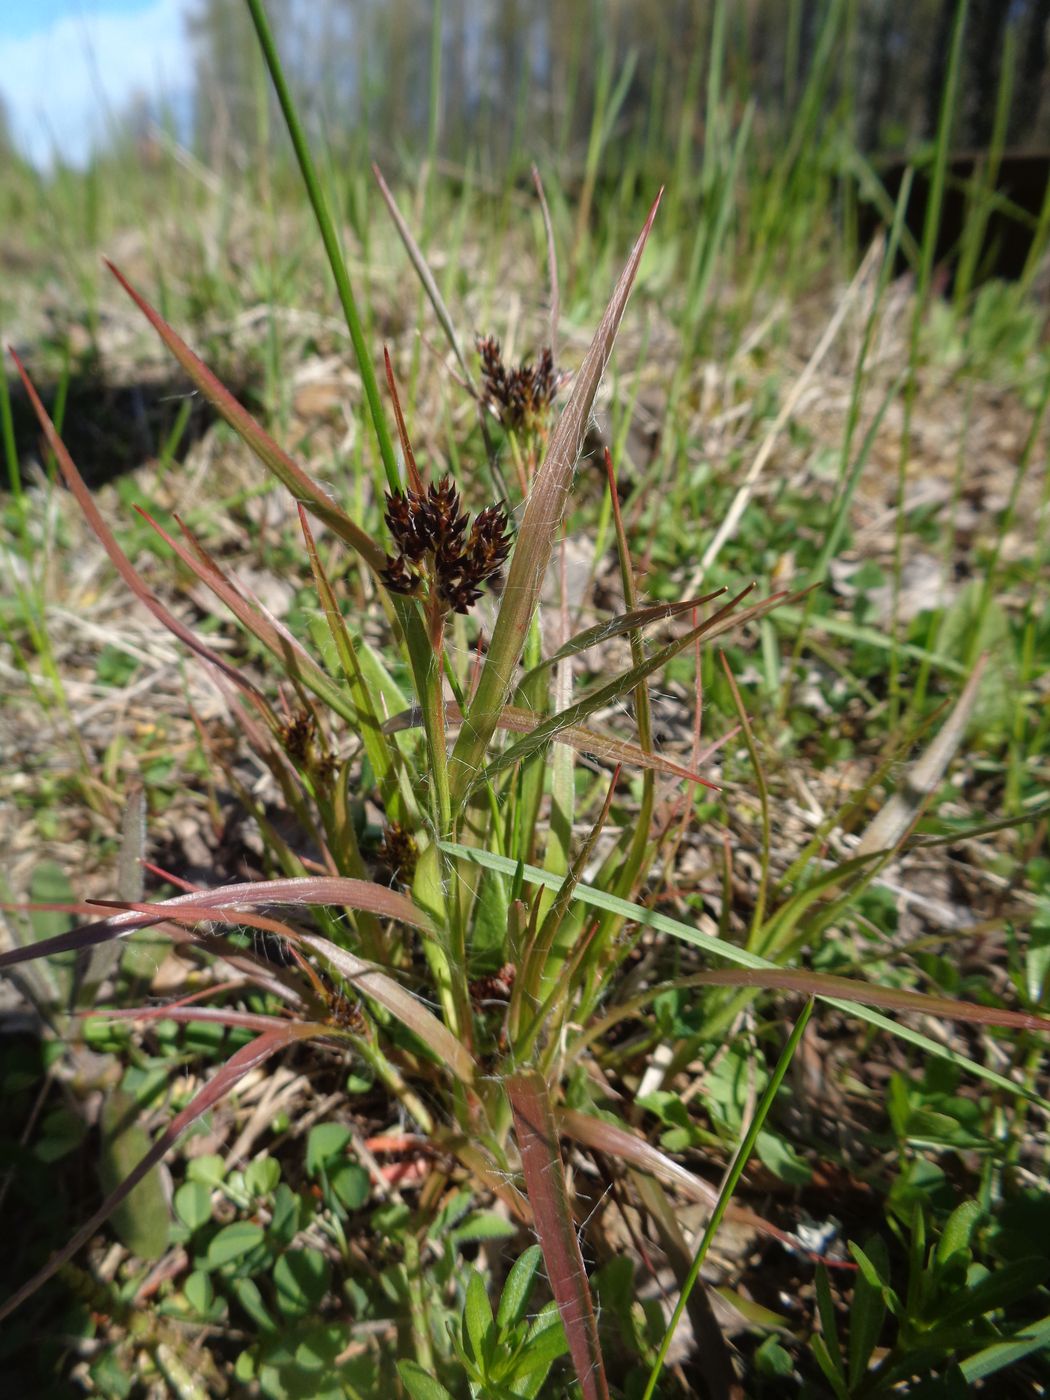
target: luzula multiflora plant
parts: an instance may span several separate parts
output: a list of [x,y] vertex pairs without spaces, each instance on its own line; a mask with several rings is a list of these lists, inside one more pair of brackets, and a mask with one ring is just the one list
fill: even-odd
[[[400,422],[410,485],[385,497],[393,553],[386,553],[283,453],[138,293],[131,293],[195,383],[280,479],[359,555],[385,589],[412,664],[413,618],[427,649],[424,666],[412,665],[418,704],[382,723],[391,695],[389,683],[370,683],[303,514],[304,536],[345,683],[340,685],[240,590],[196,542],[162,533],[186,565],[225,602],[279,665],[302,702],[279,713],[247,677],[196,637],[150,593],[116,543],[30,385],[26,385],[64,477],[130,588],[238,697],[230,713],[274,775],[321,854],[326,876],[306,876],[300,855],[270,829],[270,856],[288,878],[190,893],[165,902],[128,906],[68,935],[2,956],[0,966],[109,941],[132,929],[165,920],[175,938],[195,938],[201,921],[260,929],[283,940],[291,965],[282,970],[210,933],[202,942],[284,1009],[279,1015],[247,1014],[237,1006],[132,1008],[119,1016],[216,1021],[257,1033],[171,1122],[137,1168],[69,1242],[6,1306],[21,1302],[75,1252],[189,1125],[258,1065],[297,1041],[333,1038],[367,1063],[406,1116],[538,1235],[585,1395],[606,1394],[589,1293],[561,1168],[558,1134],[695,1195],[702,1190],[690,1174],[627,1127],[563,1104],[562,1080],[633,1006],[607,1009],[615,974],[646,925],[742,966],[690,978],[692,985],[737,988],[740,997],[763,985],[835,999],[859,1019],[878,1019],[863,1003],[1040,1030],[1041,1019],[777,967],[754,952],[631,903],[655,861],[674,803],[636,832],[628,824],[588,885],[582,881],[618,788],[617,766],[592,829],[560,869],[533,834],[544,808],[528,806],[528,772],[543,776],[552,743],[682,783],[706,780],[639,744],[586,727],[591,713],[643,692],[647,679],[685,649],[767,609],[775,599],[737,611],[733,599],[650,653],[636,647],[633,666],[551,712],[518,704],[554,665],[607,639],[695,612],[714,597],[628,610],[577,635],[522,675],[517,666],[531,629],[589,411],[645,240],[642,235],[549,441],[511,544],[503,505],[493,503],[470,521],[450,480],[424,487]],[[361,736],[388,819],[382,862],[412,896],[376,884],[358,847],[349,802],[356,771],[329,740],[337,720]],[[510,567],[477,683],[456,674],[442,648],[442,628],[502,572]],[[392,736],[429,705],[432,718],[414,774]],[[445,735],[450,714],[458,725],[443,807],[432,774],[449,759]],[[767,928],[793,930],[805,905],[796,898],[769,914]],[[501,931],[488,964],[475,957],[475,935],[482,922]],[[410,951],[417,938],[426,955],[443,1016],[428,1010],[431,989]],[[258,912],[283,904],[311,912],[314,929]],[[834,878],[847,885],[875,867],[863,860]],[[458,689],[456,704],[442,696],[443,669]],[[535,847],[546,868],[533,868],[518,853]],[[528,1198],[512,1186],[523,1166]],[[944,1053],[934,1040],[918,1037],[931,1054]],[[820,899],[819,881],[801,898]]]
[[[524,496],[513,541],[505,502],[491,500],[470,520],[452,478],[423,482],[388,373],[406,476],[400,478],[370,355],[364,350],[352,290],[294,110],[280,79],[278,89],[336,276],[376,431],[391,548],[386,550],[264,432],[143,298],[122,282],[199,389],[300,503],[303,533],[339,672],[334,676],[235,585],[191,538],[163,537],[274,659],[302,704],[280,719],[269,699],[155,600],[122,554],[35,395],[34,404],[62,472],[121,573],[140,599],[219,677],[243,735],[263,753],[319,855],[323,874],[308,875],[302,854],[271,830],[269,855],[283,878],[130,906],[64,938],[4,957],[6,964],[111,939],[164,919],[179,937],[194,937],[202,920],[257,928],[282,938],[291,966],[277,970],[239,948],[222,950],[252,986],[264,989],[281,1014],[249,1015],[237,1006],[214,1008],[210,1017],[257,1032],[173,1121],[126,1183],[13,1301],[18,1303],[76,1250],[184,1128],[266,1058],[299,1040],[332,1038],[369,1065],[402,1114],[538,1237],[584,1396],[608,1394],[593,1310],[562,1167],[558,1136],[710,1203],[693,1176],[608,1112],[567,1106],[565,1086],[611,1028],[653,999],[658,983],[620,1005],[605,1005],[619,969],[647,927],[738,966],[692,977],[689,986],[734,987],[742,998],[765,986],[834,999],[858,1019],[878,1020],[860,1002],[1038,1029],[1046,1022],[782,968],[767,960],[774,934],[785,948],[823,887],[817,882],[770,913],[747,948],[657,913],[637,897],[675,817],[677,799],[656,800],[656,778],[697,784],[700,745],[689,768],[656,755],[644,724],[646,683],[686,649],[768,609],[776,599],[736,611],[743,593],[698,621],[697,613],[716,596],[645,608],[625,586],[626,610],[542,653],[537,619],[542,587],[564,523],[584,433],[657,208],[652,209],[556,422],[550,412],[559,381],[552,356],[507,372],[492,341],[481,343],[482,381],[474,396],[498,415],[517,463]],[[366,655],[320,562],[306,512],[339,538],[372,576],[413,693],[405,696]],[[380,885],[359,847],[350,806],[364,766],[337,753],[326,732],[338,721],[361,740],[386,822],[383,860],[405,892]],[[507,568],[491,635],[474,663],[458,671],[443,634]],[[632,639],[632,664],[574,699],[567,661],[616,634]],[[607,762],[604,799],[582,842],[573,842],[574,751]],[[644,772],[643,820],[621,822],[621,835],[585,882],[618,789],[620,764]],[[587,727],[594,713],[634,699],[639,742]],[[691,617],[685,630],[647,653],[641,630],[673,617]],[[208,1019],[204,1008],[133,1008],[132,1015]],[[461,364],[454,332],[432,277],[420,273]],[[847,890],[875,868],[862,860],[834,877]],[[281,72],[255,0],[250,0],[275,80]],[[420,1365],[434,1367],[426,1328],[414,1338]],[[654,1180],[653,1218],[674,1216]],[[403,745],[400,730],[422,722],[421,743]],[[632,574],[625,540],[617,530],[624,585]],[[257,910],[296,907],[299,925]],[[931,1054],[944,1053],[935,1041],[913,1036]],[[569,755],[568,782],[552,758]]]
[[[352,1041],[424,1132],[438,1125],[404,1077],[410,1064],[428,1080],[449,1071],[456,1088],[447,1109],[472,1136],[460,1144],[477,1171],[495,1187],[510,1165],[506,1150],[509,1110],[480,1098],[471,1054],[474,1009],[484,988],[470,964],[469,930],[477,887],[438,843],[462,836],[475,789],[492,791],[484,759],[501,725],[527,735],[542,716],[511,715],[506,706],[525,637],[531,626],[593,396],[645,244],[646,226],[527,499],[513,555],[506,509],[493,501],[470,520],[449,477],[426,487],[417,473],[397,399],[394,404],[409,474],[408,489],[387,491],[386,513],[394,551],[388,554],[274,443],[144,299],[120,279],[196,384],[277,477],[359,556],[390,594],[392,620],[406,646],[424,721],[425,756],[416,778],[406,771],[404,755],[378,721],[389,701],[367,677],[303,516],[304,537],[347,686],[341,687],[229,577],[184,528],[182,540],[156,527],[185,564],[223,601],[279,664],[291,688],[309,701],[286,708],[283,718],[250,679],[208,647],[154,597],[120,549],[22,369],[28,392],[66,480],[123,578],[142,602],[210,667],[235,702],[230,710],[238,725],[273,769],[292,809],[301,814],[331,876],[294,878],[299,856],[271,830],[271,854],[292,878],[203,892],[109,916],[60,939],[3,955],[3,965],[110,940],[139,925],[165,919],[182,937],[205,917],[264,929],[283,938],[305,981],[253,964],[251,951],[238,950],[236,963],[261,985],[280,992],[295,1015],[289,1022],[219,1010],[210,1014],[256,1028],[261,1040],[236,1056],[202,1096],[180,1113],[149,1155],[76,1237],[9,1304],[16,1305],[69,1257],[194,1118],[252,1067],[294,1040],[322,1036]],[[412,901],[367,880],[348,807],[349,766],[333,759],[325,708],[355,728],[370,757],[397,847],[419,853]],[[472,697],[462,685],[454,780],[443,788],[435,777],[446,766],[446,706],[442,692],[442,629],[450,616],[465,612],[497,579],[509,557],[511,575]],[[405,942],[385,940],[373,927],[388,921],[420,931],[446,1022],[443,1026],[416,996],[338,944],[346,939],[325,909],[331,904],[343,909],[372,957],[390,948],[397,968]],[[328,937],[299,932],[251,909],[283,902],[312,907]],[[363,1038],[357,1015],[333,1014],[332,978],[355,990],[372,1030]],[[416,1039],[410,1056],[382,1032],[393,1018]],[[566,737],[577,747],[590,747],[580,714],[565,717]],[[502,986],[510,988],[514,968],[501,956]],[[208,1018],[204,1008],[184,1009],[175,1019]],[[522,926],[501,892],[506,924]],[[497,850],[507,849],[501,832],[492,829]]]

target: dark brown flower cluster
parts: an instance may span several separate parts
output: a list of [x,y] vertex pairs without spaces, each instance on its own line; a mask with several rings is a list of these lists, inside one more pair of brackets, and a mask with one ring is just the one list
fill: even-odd
[[549,347],[543,349],[536,363],[523,362],[516,368],[508,368],[503,361],[499,342],[490,336],[476,341],[481,360],[484,399],[496,412],[504,426],[510,431],[531,430],[543,426],[563,377],[555,369],[552,351]]
[[332,988],[327,994],[327,1014],[326,1019],[328,1023],[357,1035],[363,1035],[367,1028],[366,1019],[359,1003],[351,1000],[342,992]]
[[389,868],[392,876],[403,885],[411,885],[418,858],[418,846],[412,833],[399,822],[391,822],[385,826],[382,840],[376,853],[380,861]]
[[394,556],[389,556],[381,577],[389,589],[399,594],[418,595],[426,583],[428,596],[437,598],[450,610],[465,614],[481,595],[483,584],[498,582],[510,548],[508,518],[501,504],[487,507],[476,516],[468,533],[468,518],[462,509],[459,493],[449,476],[423,492],[387,493],[385,518],[398,550]]
[[317,731],[316,717],[310,712],[303,709],[295,712],[280,725],[280,739],[287,755],[298,765],[306,765],[312,757]]
[[287,715],[279,724],[277,732],[279,740],[286,754],[295,766],[323,782],[328,782],[333,778],[338,766],[336,759],[328,750],[313,713],[303,708]]

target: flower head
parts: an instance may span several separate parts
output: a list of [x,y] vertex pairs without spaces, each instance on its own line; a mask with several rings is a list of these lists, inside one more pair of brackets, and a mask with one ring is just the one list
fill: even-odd
[[484,399],[509,431],[535,431],[545,427],[553,400],[565,377],[555,370],[552,350],[546,346],[535,363],[523,361],[517,368],[508,368],[503,361],[499,342],[491,336],[476,341],[481,360]]
[[398,551],[388,558],[381,577],[388,588],[399,594],[435,597],[449,610],[465,614],[480,596],[484,585],[498,582],[510,548],[509,522],[502,504],[490,506],[480,512],[468,530],[468,517],[463,510],[457,488],[449,475],[436,484],[431,484],[425,492],[387,493],[385,518]]

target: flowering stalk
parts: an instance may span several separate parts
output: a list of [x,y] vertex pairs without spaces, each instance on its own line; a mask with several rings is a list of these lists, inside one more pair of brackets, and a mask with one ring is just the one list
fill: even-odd
[[[428,732],[438,803],[438,824],[441,837],[448,840],[454,825],[447,778],[441,667],[445,624],[450,613],[466,614],[480,597],[485,585],[498,582],[511,545],[507,516],[502,504],[487,506],[470,522],[451,476],[425,488],[412,460],[409,490],[387,493],[385,518],[397,551],[388,557],[380,576],[389,591],[421,600],[432,657],[425,700],[433,716]],[[429,944],[427,949],[440,998],[450,1024],[467,1044],[471,1037],[471,1012],[462,973],[467,964],[465,913],[457,896],[444,897],[447,874],[435,844],[422,853],[413,892],[447,929],[447,944],[440,948]]]
[[[403,492],[387,492],[385,518],[397,551],[388,557],[380,575],[387,588],[397,595],[419,598],[423,605],[429,642],[433,657],[431,676],[443,736],[444,707],[441,701],[441,667],[445,622],[450,612],[466,614],[479,599],[486,584],[495,585],[502,581],[502,568],[511,548],[508,517],[501,503],[483,508],[468,529],[469,519],[462,507],[458,490],[450,475],[425,489],[416,472],[416,488]],[[451,812],[442,814],[442,827],[449,827]],[[444,753],[434,756],[435,764],[444,761]]]
[[551,413],[556,394],[568,376],[556,371],[552,350],[546,346],[535,363],[524,361],[516,367],[509,367],[504,363],[499,342],[491,336],[478,338],[476,343],[481,361],[481,401],[503,426],[518,475],[523,496],[527,494],[536,468],[547,443]]

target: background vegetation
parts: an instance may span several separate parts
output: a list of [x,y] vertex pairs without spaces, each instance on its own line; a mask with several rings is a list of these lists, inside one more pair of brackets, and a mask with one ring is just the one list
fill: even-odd
[[[184,1110],[191,1128],[70,1264],[3,1326],[0,1351],[20,1393],[347,1395],[563,1395],[598,1384],[574,1347],[598,1339],[615,1393],[745,1395],[1040,1394],[1050,1371],[1044,990],[1050,962],[1050,865],[1045,852],[1050,735],[1044,255],[1050,203],[1028,212],[995,191],[1008,142],[1042,140],[1046,6],[796,4],[359,7],[268,7],[345,255],[367,358],[380,382],[387,347],[416,461],[433,482],[452,472],[470,515],[504,499],[521,557],[539,557],[543,537],[524,509],[538,483],[573,484],[538,619],[521,627],[527,669],[586,636],[513,696],[518,727],[492,744],[481,802],[453,772],[443,806],[440,756],[460,732],[417,648],[427,639],[465,699],[513,589],[445,619],[382,585],[389,459],[247,10],[215,3],[199,7],[199,110],[140,116],[86,171],[3,165],[0,326],[26,365],[119,547],[156,603],[211,649],[202,665],[132,595],[60,475],[68,472],[13,374],[0,400],[4,451],[0,836],[6,900],[13,976],[1,1047],[5,1298],[34,1274]],[[321,874],[369,883],[371,906],[345,888],[290,917],[146,929],[80,963],[26,956],[101,900]],[[104,252],[335,503],[304,535],[284,464],[207,381],[187,376],[104,267]],[[509,367],[553,349],[565,376],[553,410],[518,422],[486,383],[473,336],[497,336]],[[667,186],[591,416],[588,348],[660,183]],[[552,1261],[578,1230],[598,1318],[561,1327]],[[872,155],[912,144],[931,195],[910,230]],[[966,215],[943,253],[949,150],[969,142],[986,149],[959,192]],[[1031,236],[1019,280],[987,280],[1000,215]],[[712,615],[754,581],[756,599],[792,594],[711,643]],[[583,697],[585,735],[542,747],[531,731]],[[704,1266],[667,1365],[657,1353],[700,1247]],[[252,1068],[251,1035],[282,1037],[280,1055]],[[566,403],[590,428],[573,467]],[[638,612],[728,589],[704,610]],[[101,1004],[137,1011],[131,1020],[69,1018]],[[886,226],[870,247],[857,233],[870,205]],[[541,1029],[514,988],[531,970]],[[540,1199],[542,1179],[568,1180],[564,1201]],[[395,195],[385,201],[368,162],[378,155]],[[203,1085],[228,1089],[199,1118]],[[387,970],[369,984],[351,954]],[[527,170],[538,164],[550,225]]]

